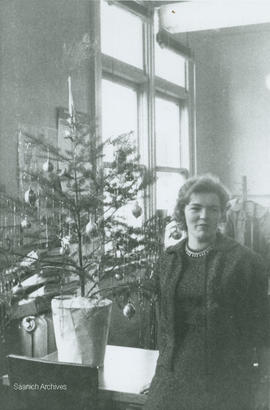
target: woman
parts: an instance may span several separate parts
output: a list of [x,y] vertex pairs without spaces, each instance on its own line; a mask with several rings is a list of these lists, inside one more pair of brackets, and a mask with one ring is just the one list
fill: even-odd
[[145,410],[245,410],[254,409],[254,391],[258,377],[267,374],[266,363],[258,363],[261,349],[268,341],[269,322],[267,292],[267,280],[264,266],[258,255],[218,232],[218,226],[222,218],[228,198],[226,190],[218,180],[209,176],[189,178],[180,190],[175,212],[175,216],[181,226],[187,233],[187,237],[178,244],[166,250],[161,262],[155,279],[159,292],[159,308],[160,312],[159,327],[159,347],[160,353],[155,376],[151,384]]

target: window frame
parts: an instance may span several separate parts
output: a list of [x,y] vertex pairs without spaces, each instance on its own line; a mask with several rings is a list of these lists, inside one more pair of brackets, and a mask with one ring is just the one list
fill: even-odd
[[[196,114],[195,107],[195,70],[194,59],[189,48],[184,46],[162,29],[155,36],[154,27],[154,8],[149,5],[145,6],[141,2],[120,0],[100,0],[93,3],[92,7],[96,9],[95,16],[99,16],[99,22],[96,26],[94,36],[99,52],[96,58],[96,96],[95,101],[100,105],[94,111],[99,124],[99,134],[102,135],[101,98],[101,82],[103,78],[134,87],[139,94],[138,103],[138,148],[144,164],[153,172],[174,172],[182,174],[183,169],[187,164],[191,175],[196,171],[196,141],[195,118]],[[105,1],[110,5],[120,7],[133,13],[142,19],[143,25],[143,70],[101,52],[101,15],[100,11],[101,1]],[[155,109],[155,97],[160,95],[166,99],[176,101],[180,111],[180,162],[179,167],[158,167],[156,163]],[[156,76],[154,71],[155,61],[154,53],[156,40],[164,46],[181,55],[186,59],[185,76],[185,88],[160,77]],[[147,189],[146,219],[156,214],[156,183]],[[188,152],[181,153],[181,147],[184,143],[188,145]],[[184,130],[187,134],[183,142],[182,135]],[[182,155],[189,156],[183,160]],[[145,136],[148,141],[142,141]]]

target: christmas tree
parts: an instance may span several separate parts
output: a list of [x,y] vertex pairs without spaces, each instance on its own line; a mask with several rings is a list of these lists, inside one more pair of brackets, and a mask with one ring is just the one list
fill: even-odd
[[[132,133],[126,133],[103,143],[99,142],[90,121],[74,112],[73,100],[69,100],[69,110],[64,121],[65,139],[69,148],[64,150],[47,142],[42,135],[36,136],[20,130],[21,136],[35,149],[38,161],[34,168],[21,170],[24,190],[20,199],[12,199],[20,219],[20,228],[23,239],[18,247],[9,247],[7,254],[12,257],[12,266],[4,269],[2,277],[10,276],[18,282],[12,291],[13,297],[18,299],[27,295],[40,295],[40,285],[45,285],[47,297],[65,293],[75,293],[79,285],[81,296],[99,299],[105,297],[114,298],[122,308],[125,315],[130,318],[136,312],[131,296],[133,292],[139,292],[147,297],[152,297],[152,290],[147,284],[152,274],[155,261],[160,251],[160,234],[155,223],[145,220],[137,226],[128,223],[127,213],[142,220],[143,206],[149,184],[153,183],[153,178],[144,166],[140,165],[135,146],[131,143]],[[103,156],[107,149],[112,153],[111,162],[105,162]],[[35,284],[24,279],[34,275],[38,278]],[[17,259],[14,265],[14,255]]]

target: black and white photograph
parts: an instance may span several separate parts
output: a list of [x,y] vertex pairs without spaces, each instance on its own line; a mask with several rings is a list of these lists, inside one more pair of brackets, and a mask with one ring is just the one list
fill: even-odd
[[270,410],[270,1],[265,0],[0,0],[0,410]]

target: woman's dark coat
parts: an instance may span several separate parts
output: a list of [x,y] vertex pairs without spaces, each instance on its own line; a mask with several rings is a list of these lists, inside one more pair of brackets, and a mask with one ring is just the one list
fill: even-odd
[[[219,234],[215,246],[207,256],[206,263],[205,298],[205,356],[203,360],[207,363],[206,375],[210,381],[218,384],[220,389],[225,385],[239,383],[239,394],[242,394],[241,390],[251,389],[257,376],[256,373],[265,373],[264,363],[260,363],[259,372],[257,364],[261,347],[269,344],[269,308],[267,294],[267,278],[264,265],[260,257],[233,240]],[[183,264],[185,248],[185,240],[175,246],[167,249],[159,264],[155,278],[159,296],[159,348],[160,352],[155,379],[174,371],[174,356],[176,348],[179,348],[179,338],[176,346],[176,333],[175,329],[176,317],[176,290],[183,273]],[[151,389],[147,410],[154,409],[151,405]],[[181,409],[180,402],[176,409]],[[160,394],[156,390],[155,395]]]

